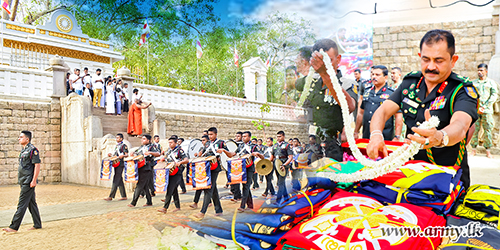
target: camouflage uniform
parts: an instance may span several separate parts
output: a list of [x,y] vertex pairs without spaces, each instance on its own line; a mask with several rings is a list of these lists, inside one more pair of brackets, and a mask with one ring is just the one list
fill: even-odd
[[472,148],[476,148],[478,146],[479,142],[478,134],[481,127],[483,127],[484,133],[484,141],[483,146],[487,149],[492,148],[492,130],[494,126],[493,113],[494,112],[493,105],[496,101],[498,92],[496,83],[491,79],[487,78],[484,80],[476,79],[473,83],[476,88],[477,88],[480,102],[479,106],[484,108],[483,114],[479,114],[479,119],[477,120],[474,134],[471,140],[471,144]]

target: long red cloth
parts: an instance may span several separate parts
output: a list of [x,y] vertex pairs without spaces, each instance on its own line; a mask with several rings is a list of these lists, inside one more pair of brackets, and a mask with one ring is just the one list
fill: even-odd
[[138,107],[137,107],[136,103],[133,103],[130,107],[128,114],[128,122],[127,133],[131,135],[141,135],[142,133],[142,110]]

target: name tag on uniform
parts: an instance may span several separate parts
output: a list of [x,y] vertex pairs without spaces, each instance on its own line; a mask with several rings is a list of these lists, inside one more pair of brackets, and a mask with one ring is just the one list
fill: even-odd
[[313,135],[316,134],[317,129],[318,127],[313,125],[309,125],[309,134]]
[[430,110],[436,110],[444,108],[446,103],[446,98],[443,97],[445,96],[439,96],[432,102],[430,106]]
[[414,101],[406,97],[403,100],[403,102],[409,105],[414,108],[417,108],[418,107],[418,103],[417,103]]
[[382,94],[381,97],[383,99],[388,99],[389,98],[389,94]]

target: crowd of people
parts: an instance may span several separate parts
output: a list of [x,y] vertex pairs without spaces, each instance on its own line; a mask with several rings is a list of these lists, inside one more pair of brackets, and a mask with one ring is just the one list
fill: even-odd
[[68,95],[73,92],[79,95],[87,97],[91,100],[93,107],[105,108],[107,115],[121,115],[125,112],[129,112],[129,107],[132,103],[129,102],[130,99],[128,91],[128,84],[119,79],[108,76],[104,78],[101,74],[103,70],[97,69],[95,73],[91,75],[85,66],[83,73],[80,73],[80,69],[75,68],[72,74],[68,72],[66,76],[66,87]]

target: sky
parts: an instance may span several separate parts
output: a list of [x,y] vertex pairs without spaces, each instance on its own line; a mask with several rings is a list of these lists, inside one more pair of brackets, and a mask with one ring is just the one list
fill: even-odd
[[373,0],[357,0],[354,5],[352,1],[328,0],[316,0],[312,1],[296,0],[256,0],[250,1],[246,0],[220,0],[215,6],[215,10],[216,14],[220,15],[222,23],[229,22],[235,18],[244,18],[249,21],[254,20],[263,20],[269,15],[277,11],[288,14],[296,14],[298,18],[303,18],[311,22],[315,34],[318,38],[327,37],[331,37],[336,29],[347,26],[353,26],[361,24],[371,26],[372,18],[370,15],[350,14],[341,19],[338,18],[353,10],[365,12],[370,12],[373,4]]

